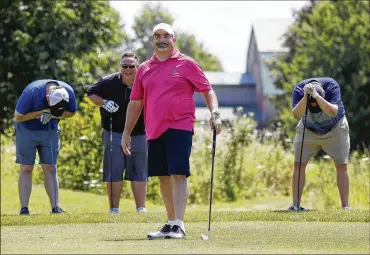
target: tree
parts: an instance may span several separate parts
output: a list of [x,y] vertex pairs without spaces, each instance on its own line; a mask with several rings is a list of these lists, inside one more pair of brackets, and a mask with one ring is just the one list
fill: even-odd
[[334,78],[341,86],[342,97],[350,127],[351,145],[353,149],[363,145],[370,146],[370,138],[367,134],[370,127],[370,46],[369,42],[370,20],[369,10],[370,6],[368,1],[326,1],[307,6],[295,14],[295,21],[285,36],[285,46],[289,48],[289,53],[281,56],[270,63],[273,78],[278,87],[285,90],[285,95],[276,99],[280,110],[277,115],[284,126],[292,134],[294,125],[291,115],[291,95],[294,84],[305,78],[312,77],[328,76]]
[[[135,51],[140,62],[142,62],[150,58],[154,52],[153,46],[151,42],[152,30],[155,25],[163,22],[171,25],[174,23],[174,19],[168,9],[164,8],[161,4],[150,4],[148,3],[144,5],[140,15],[136,16],[133,28],[135,35],[134,39],[128,40],[127,45],[128,48]],[[222,66],[220,60],[215,56],[205,50],[202,44],[197,41],[194,35],[189,35],[180,31],[175,31],[176,43],[178,49],[183,53],[195,59],[201,66],[204,70],[213,71],[218,71],[222,70]]]
[[0,116],[7,116],[1,124],[1,131],[12,123],[12,116],[17,99],[25,86],[36,79],[45,78],[51,78],[65,81],[73,86],[79,98],[83,97],[83,85],[93,83],[97,77],[111,70],[114,61],[118,62],[120,56],[115,56],[114,49],[118,47],[125,36],[119,23],[119,13],[110,7],[108,2],[84,1],[49,1],[45,0],[25,1],[14,1],[6,0],[1,2],[0,16],[2,21],[0,27],[0,34],[3,42],[0,47],[0,60],[1,64],[0,75],[0,90],[3,95],[0,100]]
[[203,45],[197,41],[194,35],[189,35],[185,33],[181,32],[176,34],[176,44],[178,48],[179,48],[181,52],[195,59],[200,65],[204,70],[211,71],[222,71],[222,66],[220,61],[217,57],[206,51],[204,49]]

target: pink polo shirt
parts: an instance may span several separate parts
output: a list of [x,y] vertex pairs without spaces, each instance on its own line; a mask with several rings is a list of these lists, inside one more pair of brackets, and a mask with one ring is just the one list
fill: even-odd
[[162,134],[169,128],[191,131],[194,129],[195,115],[195,111],[194,92],[204,92],[212,89],[201,68],[194,60],[175,50],[169,59],[162,62],[157,59],[154,54],[149,60],[141,64],[137,72],[130,99],[133,100],[143,100],[144,108],[144,114],[147,139],[149,140],[158,138]]

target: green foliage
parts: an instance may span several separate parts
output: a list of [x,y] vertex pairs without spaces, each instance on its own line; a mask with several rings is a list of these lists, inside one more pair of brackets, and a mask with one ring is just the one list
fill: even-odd
[[118,47],[125,36],[119,23],[119,13],[110,7],[108,2],[84,1],[59,1],[55,2],[46,0],[26,1],[12,1],[6,0],[1,3],[0,15],[2,19],[0,26],[0,34],[3,42],[0,48],[0,60],[1,64],[0,75],[0,90],[2,95],[7,95],[0,98],[0,116],[6,116],[1,124],[1,132],[12,123],[12,116],[17,99],[24,88],[27,84],[37,79],[52,78],[62,80],[73,85],[79,98],[83,96],[83,85],[93,83],[98,77],[112,70],[112,63],[117,63],[120,56],[112,58],[114,49]]
[[370,3],[366,1],[323,1],[316,4],[307,6],[295,14],[295,21],[285,36],[285,44],[289,49],[289,53],[282,55],[270,63],[274,80],[278,87],[284,89],[285,95],[277,100],[277,104],[280,111],[277,116],[292,136],[295,121],[291,115],[291,95],[294,84],[304,79],[311,77],[329,76],[335,79],[341,86],[342,97],[349,123],[352,149],[362,149],[370,144],[370,138],[367,134],[370,127],[370,48],[369,40],[370,22]]
[[204,70],[209,71],[222,71],[223,69],[220,60],[215,56],[205,50],[202,43],[199,43],[196,39],[194,35],[189,35],[183,32],[177,32],[176,39],[176,46],[180,51],[186,55],[191,57],[197,61]]
[[[133,39],[127,40],[127,47],[135,51],[140,62],[146,61],[148,59],[153,55],[154,49],[151,40],[153,27],[157,24],[164,22],[172,25],[175,20],[169,10],[163,7],[160,3],[154,4],[147,3],[143,7],[141,13],[135,17],[135,21],[133,28],[135,35]],[[175,31],[176,43],[176,47],[183,53],[195,59],[201,66],[204,70],[215,71],[222,71],[222,66],[220,60],[215,56],[205,50],[202,44],[197,41],[194,35],[190,35],[180,31]]]
[[[218,136],[215,165],[214,188],[214,200],[227,202],[262,197],[276,197],[291,196],[291,178],[294,159],[292,141],[288,139],[282,139],[283,133],[281,127],[273,132],[266,131],[262,134],[255,130],[255,124],[251,117],[242,116],[235,120],[231,121],[231,128],[224,128],[223,132]],[[302,203],[309,207],[324,208],[338,207],[340,203],[338,191],[336,185],[336,174],[333,162],[326,157],[312,160],[307,167],[307,180]],[[211,132],[206,128],[198,128],[194,139],[191,163],[192,175],[189,179],[191,191],[189,199],[191,203],[208,203],[209,190],[204,187],[209,186],[211,163]],[[350,199],[352,207],[367,208],[370,204],[369,191],[370,173],[370,154],[367,150],[363,155],[358,152],[353,153],[349,163],[350,185]]]
[[62,143],[58,163],[58,169],[61,179],[60,186],[65,188],[81,190],[93,190],[100,187],[101,183],[102,169],[103,149],[101,132],[99,109],[85,97],[80,104],[81,111],[77,113],[74,117],[60,122],[61,130],[61,139]]
[[[255,131],[255,124],[251,117],[243,116],[230,122],[230,127],[225,127],[217,141],[214,184],[214,200],[226,202],[262,197],[291,196],[290,182],[293,162],[292,143],[282,132],[294,127],[290,111],[292,84],[310,76],[327,75],[337,79],[343,88],[343,98],[352,130],[357,130],[350,135],[356,145],[369,139],[366,134],[369,118],[369,46],[364,33],[369,30],[368,14],[363,1],[350,4],[346,2],[331,3],[323,2],[303,10],[297,14],[297,21],[288,34],[286,42],[291,51],[273,63],[275,77],[280,88],[284,88],[287,94],[280,101],[282,126],[274,132],[265,131],[262,135]],[[98,77],[112,71],[120,56],[114,51],[124,36],[120,31],[117,12],[111,9],[107,2],[89,2],[59,1],[55,3],[39,0],[34,2],[5,1],[1,13],[4,21],[0,30],[7,47],[1,47],[1,74],[0,91],[8,97],[1,97],[1,113],[10,119],[17,97],[25,85],[35,79],[49,77],[64,80],[73,84],[81,97],[83,85],[93,83]],[[101,182],[103,148],[102,143],[99,110],[86,97],[81,100],[78,113],[73,118],[61,121],[61,150],[58,162],[60,187],[105,194],[105,185]],[[199,124],[196,129],[191,160],[190,194],[189,202],[193,204],[208,204],[211,162],[211,131],[203,124]],[[335,171],[331,161],[321,158],[309,164],[307,171],[307,185],[302,202],[317,207],[334,207],[340,202],[335,183]],[[351,206],[366,209],[369,205],[369,150],[353,152],[349,163]],[[145,5],[142,14],[136,18],[134,28],[138,40],[132,41],[133,45],[139,44],[144,47],[138,50],[141,61],[148,58],[152,49],[150,38],[152,28],[156,23],[165,22],[172,24],[174,20],[168,11],[159,6]],[[197,60],[205,70],[222,70],[217,58],[206,52],[193,36],[180,33],[176,33],[180,50]],[[9,127],[1,136],[2,176],[9,178],[18,176],[14,162],[14,146],[9,138],[14,134]],[[148,198],[156,203],[161,201],[157,178],[150,178],[148,186]],[[35,183],[42,183],[43,174],[35,174]],[[126,187],[123,197],[132,197]],[[5,168],[3,161],[5,155]],[[357,103],[356,109],[353,102]]]
[[[229,127],[224,127],[222,132],[217,138],[217,142],[214,175],[214,186],[213,193],[215,202],[228,202],[262,198],[291,197],[291,178],[294,158],[292,142],[288,139],[281,141],[282,132],[280,128],[273,132],[266,131],[262,134],[255,130],[255,123],[251,116],[241,116],[229,123]],[[79,112],[74,118],[61,121],[61,149],[58,161],[58,170],[61,188],[87,191],[99,194],[106,194],[105,185],[102,181],[102,161],[103,151],[99,111],[89,100],[85,99],[81,104],[84,113]],[[336,185],[336,172],[333,162],[325,157],[310,161],[306,171],[306,185],[301,203],[310,208],[338,208],[340,204],[339,194]],[[212,132],[203,122],[196,125],[191,158],[191,177],[188,178],[190,187],[189,204],[208,204],[211,167]],[[356,152],[352,153],[349,161],[350,189],[350,203],[353,208],[364,209],[370,206],[369,186],[370,178],[370,152],[366,150],[363,154]],[[10,139],[2,135],[2,178],[17,177],[17,169],[14,162],[14,148]],[[158,178],[149,178],[147,200],[157,204],[162,203],[160,195]],[[123,197],[132,198],[129,184],[125,182]],[[43,180],[42,172],[38,171],[38,175],[34,172],[34,182],[41,184]]]
[[[154,52],[153,46],[151,42],[152,31],[154,26],[159,23],[166,23],[171,24],[175,21],[168,9],[164,8],[160,3],[156,4],[145,3],[140,13],[140,14],[135,17],[134,25],[132,26],[135,35],[134,38],[128,40],[128,44],[130,48],[136,52],[139,62],[141,63],[145,61],[151,57]],[[137,43],[140,46],[136,46]]]

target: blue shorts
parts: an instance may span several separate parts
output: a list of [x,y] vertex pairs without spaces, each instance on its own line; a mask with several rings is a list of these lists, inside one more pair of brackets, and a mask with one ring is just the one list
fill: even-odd
[[190,176],[190,163],[189,161],[191,152],[192,142],[193,133],[189,131],[184,130],[172,129],[168,129],[159,137],[155,139],[148,141],[148,146],[149,150],[148,155],[148,176],[160,176],[181,175]]
[[59,135],[60,131],[59,127],[54,129],[48,130],[29,130],[21,123],[16,122],[15,125],[16,151],[16,163],[24,165],[35,165],[36,151],[37,151],[39,155],[39,160],[40,164],[56,164],[59,152],[60,146],[60,142]]
[[[147,181],[148,177],[147,164],[147,156],[148,148],[145,135],[131,136],[131,156],[126,156],[123,152],[121,144],[122,134],[117,132],[112,132],[112,151],[110,151],[110,132],[103,129],[104,158],[103,161],[103,182],[117,182],[125,180],[132,181],[138,181],[140,182]],[[123,178],[124,171],[126,176]]]

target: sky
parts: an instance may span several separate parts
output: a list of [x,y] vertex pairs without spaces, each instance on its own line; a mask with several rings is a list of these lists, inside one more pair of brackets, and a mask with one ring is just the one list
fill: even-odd
[[[260,19],[273,18],[292,18],[293,10],[298,10],[309,2],[307,1],[150,1],[153,2],[159,2],[172,13],[174,20],[173,28],[176,36],[176,31],[180,31],[195,35],[198,42],[203,44],[204,49],[219,58],[225,71],[233,73],[243,73],[246,69],[246,61],[250,35],[253,22]],[[134,21],[134,17],[139,15],[144,2],[138,1],[110,1],[110,5],[120,13],[121,19],[121,23],[125,25],[125,31],[132,35],[132,26]]]

